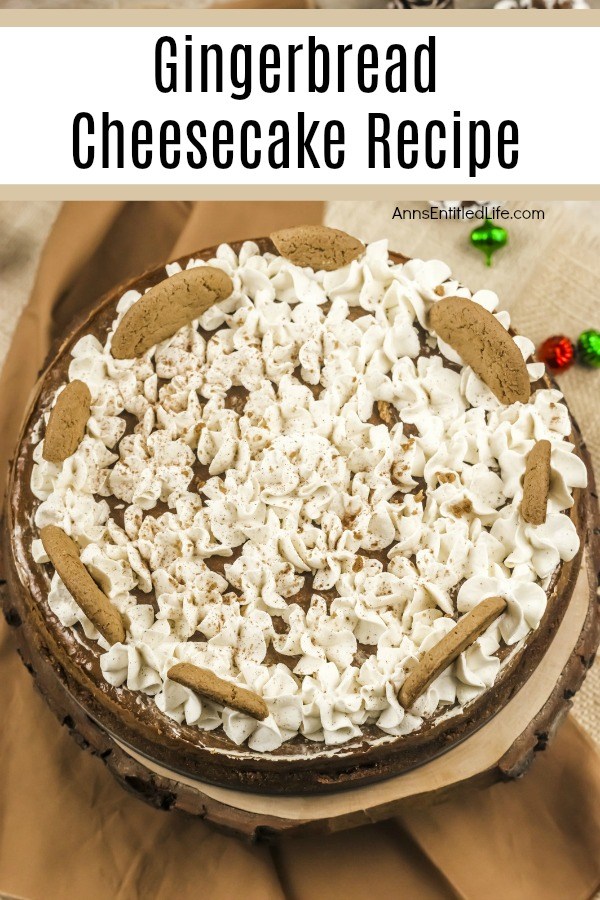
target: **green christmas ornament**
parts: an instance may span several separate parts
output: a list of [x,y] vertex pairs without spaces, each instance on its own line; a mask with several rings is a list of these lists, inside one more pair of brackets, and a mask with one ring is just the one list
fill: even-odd
[[600,332],[594,329],[588,329],[580,334],[577,344],[578,360],[585,365],[591,367],[600,368]]
[[508,240],[508,233],[503,227],[496,225],[489,219],[485,219],[483,224],[473,229],[470,235],[470,240],[474,247],[481,250],[484,254],[486,258],[486,265],[491,267],[491,257],[495,251],[505,246]]

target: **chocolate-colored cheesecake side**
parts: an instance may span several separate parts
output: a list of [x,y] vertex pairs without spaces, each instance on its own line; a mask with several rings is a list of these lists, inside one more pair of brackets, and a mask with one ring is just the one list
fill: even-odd
[[[165,278],[163,265],[110,292],[89,315],[83,316],[52,355],[27,414],[11,476],[8,497],[4,549],[8,580],[7,619],[48,663],[57,678],[82,709],[103,728],[125,744],[170,769],[220,785],[271,793],[296,793],[325,791],[368,783],[424,763],[481,727],[523,686],[543,656],[567,609],[580,569],[588,518],[586,491],[574,490],[574,505],[569,513],[581,538],[579,552],[571,562],[561,564],[549,592],[547,608],[540,624],[502,669],[494,684],[460,713],[445,720],[424,724],[417,732],[401,737],[388,736],[374,726],[363,727],[363,736],[331,749],[299,736],[281,746],[275,753],[260,753],[235,745],[220,729],[205,732],[190,726],[180,725],[160,712],[151,696],[110,685],[101,674],[98,646],[86,638],[78,625],[74,630],[63,627],[47,605],[49,567],[34,563],[30,544],[38,536],[32,518],[37,502],[30,489],[35,426],[51,404],[57,388],[66,381],[71,348],[86,332],[104,337],[115,316],[116,303],[126,290],[134,288],[142,292]],[[179,259],[184,267],[190,257],[208,260],[214,256],[216,247]],[[573,439],[589,470],[589,461],[574,423]],[[274,251],[273,245],[266,239],[257,241],[261,252]],[[396,263],[406,258],[390,254]],[[231,244],[237,252],[241,244]]]

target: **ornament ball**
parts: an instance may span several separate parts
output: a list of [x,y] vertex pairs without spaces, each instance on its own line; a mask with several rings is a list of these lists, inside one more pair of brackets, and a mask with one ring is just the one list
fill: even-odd
[[485,219],[483,224],[474,229],[470,235],[470,240],[474,247],[481,250],[484,254],[486,258],[486,265],[490,267],[492,254],[497,250],[505,246],[508,240],[508,233],[503,227],[496,225],[489,219]]
[[579,337],[577,345],[579,361],[585,365],[596,368],[600,367],[600,332],[594,329],[589,329],[581,333]]
[[561,335],[554,335],[545,340],[538,349],[537,354],[539,360],[545,363],[550,370],[556,373],[566,371],[573,363],[575,359],[575,347],[568,337]]

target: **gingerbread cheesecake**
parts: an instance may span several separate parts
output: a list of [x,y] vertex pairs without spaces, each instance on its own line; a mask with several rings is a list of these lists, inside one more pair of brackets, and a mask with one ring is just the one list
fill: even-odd
[[71,331],[49,361],[25,420],[9,485],[5,554],[9,571],[9,598],[61,688],[114,740],[173,772],[225,786],[278,794],[331,790],[373,781],[426,762],[481,727],[522,688],[546,651],[568,605],[579,570],[585,535],[587,471],[577,430],[561,394],[547,379],[530,340],[516,333],[493,291],[469,292],[442,261],[409,259],[390,252],[385,240],[366,245],[339,230],[309,226],[275,233],[267,238],[211,248],[147,273],[102,299]]

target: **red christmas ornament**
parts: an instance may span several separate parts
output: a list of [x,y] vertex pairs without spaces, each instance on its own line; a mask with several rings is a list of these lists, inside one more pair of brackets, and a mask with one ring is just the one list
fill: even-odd
[[549,369],[556,373],[565,371],[575,362],[575,349],[574,345],[569,338],[563,335],[554,335],[545,340],[539,347],[537,351],[537,356],[540,361],[544,362]]

